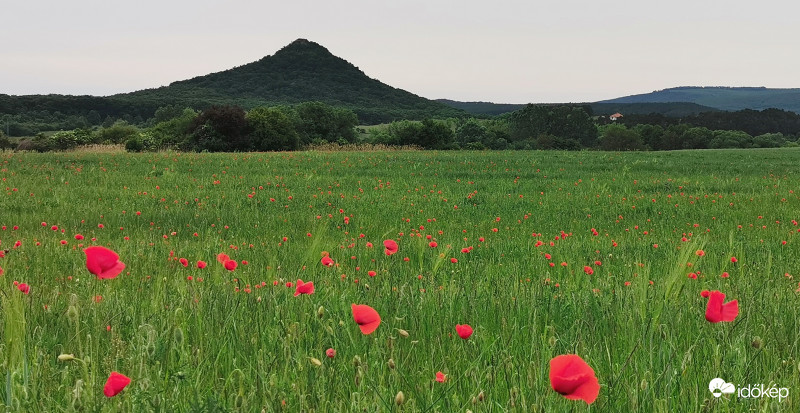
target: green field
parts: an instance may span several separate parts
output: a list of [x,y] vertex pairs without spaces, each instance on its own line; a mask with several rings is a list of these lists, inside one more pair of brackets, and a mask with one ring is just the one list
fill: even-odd
[[[511,411],[800,412],[800,225],[800,149],[634,153],[582,152],[315,152],[224,154],[168,153],[0,153],[0,221],[1,277],[0,403],[9,411],[288,411],[392,411],[485,412]],[[576,353],[593,368],[601,388],[595,403],[567,399],[552,389],[548,374],[551,358]],[[84,248],[95,244],[114,250],[127,268],[115,279],[98,279],[87,270]],[[719,376],[740,388],[750,384],[789,389],[789,397],[745,398],[735,394],[714,398],[708,383]],[[718,290],[739,303],[739,315],[732,322],[707,322],[705,290]],[[375,332],[363,335],[350,312],[352,303],[372,306],[383,319]],[[112,370],[128,376],[133,381],[113,399],[103,395],[103,387]],[[315,282],[314,294],[294,296],[296,280]],[[455,324],[470,324],[475,332],[467,341],[456,335]],[[216,260],[221,252],[240,264],[232,272]],[[382,242],[396,239],[399,252],[387,257]],[[331,268],[320,264],[324,251],[336,262]],[[26,283],[31,289],[26,295],[14,283]],[[69,353],[76,359],[58,361]]]

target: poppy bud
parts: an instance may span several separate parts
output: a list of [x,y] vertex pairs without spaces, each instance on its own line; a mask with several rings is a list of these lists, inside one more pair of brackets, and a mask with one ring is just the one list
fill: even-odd
[[354,355],[353,363],[355,367],[356,367],[360,366],[361,362],[360,356],[356,355],[355,357]]
[[643,379],[640,384],[640,389],[641,387],[642,391],[646,391],[648,386],[648,383],[646,379]]
[[68,320],[74,324],[78,322],[79,318],[79,314],[76,306],[72,305],[71,304],[68,308],[66,315],[67,315]]
[[387,363],[387,364],[390,369],[394,369],[395,367],[395,362],[390,358]]
[[174,332],[174,336],[175,344],[179,347],[183,345],[184,339],[184,335],[183,330],[179,327],[177,327]]
[[548,342],[551,347],[555,346],[557,339],[553,336],[551,336],[548,341]]
[[752,347],[756,349],[760,349],[762,347],[763,343],[762,339],[760,337],[756,336],[755,338],[754,336],[752,343],[751,342]]
[[478,400],[482,402],[483,400],[484,402],[485,396],[483,391],[482,391],[480,391],[478,395]]
[[318,318],[322,318],[324,315],[325,311],[323,306],[320,306],[317,311],[317,316]]
[[314,367],[318,367],[322,366],[322,362],[319,359],[311,357],[312,358],[309,358],[312,365],[316,366]]
[[409,333],[405,330],[401,329],[397,329],[399,335],[405,338],[409,337]]
[[74,360],[75,358],[73,354],[61,354],[58,356],[58,360],[64,362]]
[[403,404],[405,400],[405,399],[404,395],[402,391],[399,391],[396,395],[395,399],[395,403],[399,406]]

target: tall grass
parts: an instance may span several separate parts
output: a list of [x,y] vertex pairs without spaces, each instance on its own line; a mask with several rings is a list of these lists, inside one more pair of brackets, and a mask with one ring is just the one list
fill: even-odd
[[[564,152],[438,152],[408,151],[221,154],[136,154],[93,152],[1,154],[0,247],[8,251],[1,260],[0,294],[3,317],[0,350],[5,382],[0,402],[9,411],[652,411],[797,411],[800,370],[798,306],[800,173],[795,150],[642,153]],[[559,354],[578,354],[594,369],[602,387],[593,405],[566,399],[550,388],[547,363]],[[738,385],[763,383],[791,389],[789,399],[712,397],[707,383],[718,376]],[[83,247],[100,244],[116,251],[128,268],[116,279],[98,280],[86,270]],[[707,323],[701,290],[719,290],[740,303],[740,314],[733,323]],[[372,335],[362,335],[353,320],[350,304],[367,304],[379,312],[383,322]],[[132,377],[132,383],[113,399],[102,395],[103,384],[112,370]],[[293,297],[296,279],[315,282],[315,294]],[[466,341],[455,334],[455,324],[470,324],[476,332]],[[215,260],[220,252],[240,263],[232,273]],[[390,238],[398,241],[399,253],[385,256],[382,241]],[[337,262],[332,268],[319,264],[324,250]],[[14,280],[31,285],[30,295],[16,290]],[[447,375],[444,383],[434,381],[437,370]],[[73,354],[75,360],[58,361],[59,354]],[[203,270],[194,265],[199,259],[210,264]],[[324,356],[328,347],[337,350],[334,358]],[[177,258],[189,259],[185,269]]]

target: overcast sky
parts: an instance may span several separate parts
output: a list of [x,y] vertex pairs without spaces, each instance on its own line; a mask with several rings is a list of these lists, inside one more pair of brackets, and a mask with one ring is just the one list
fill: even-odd
[[608,2],[581,0],[521,1],[487,0],[381,2],[376,0],[305,1],[181,0],[143,0],[121,2],[113,0],[2,0],[0,7],[0,94],[44,94],[49,93],[106,95],[154,87],[252,62],[273,53],[299,37],[315,41],[383,83],[429,98],[512,103],[594,101],[678,86],[737,86],[800,87],[800,1],[625,0]]

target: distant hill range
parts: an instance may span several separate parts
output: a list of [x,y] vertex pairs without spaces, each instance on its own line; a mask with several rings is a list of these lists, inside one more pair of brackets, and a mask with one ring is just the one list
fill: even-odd
[[[782,89],[759,87],[677,87],[656,91],[651,93],[634,95],[578,105],[589,105],[595,115],[606,115],[618,112],[625,114],[646,114],[657,113],[672,117],[682,117],[706,112],[721,111],[736,111],[745,109],[760,110],[773,108],[800,113],[800,88]],[[494,116],[513,111],[525,106],[521,104],[498,104],[486,102],[460,102],[443,99],[437,101],[476,115]]]
[[263,105],[269,106],[317,101],[354,110],[362,123],[379,123],[402,119],[421,119],[427,117],[457,117],[467,115],[462,111],[388,85],[369,77],[354,65],[332,54],[324,47],[312,41],[298,39],[272,55],[251,63],[220,72],[175,82],[167,86],[105,97],[86,96],[44,95],[16,96],[0,95],[0,113],[16,114],[21,112],[58,111],[64,114],[85,114],[89,111],[96,111],[103,117],[127,114],[147,119],[161,106],[172,105],[201,109],[217,104],[236,104],[247,109]]
[[[608,115],[618,112],[625,114],[648,114],[655,113],[673,117],[683,117],[706,112],[714,112],[720,110],[715,108],[687,102],[677,102],[655,103],[650,102],[634,103],[599,103],[564,103],[563,105],[574,106],[582,106],[594,115]],[[500,104],[488,102],[463,102],[444,99],[438,99],[437,101],[476,116],[496,116],[506,114],[523,108],[526,104]],[[546,105],[561,105],[552,103]]]
[[722,110],[731,111],[746,109],[760,110],[774,108],[800,113],[800,88],[783,89],[759,87],[678,87],[656,91],[651,93],[628,96],[597,102],[601,103],[654,103],[689,102]]

